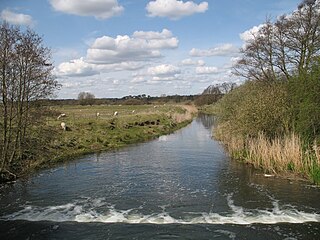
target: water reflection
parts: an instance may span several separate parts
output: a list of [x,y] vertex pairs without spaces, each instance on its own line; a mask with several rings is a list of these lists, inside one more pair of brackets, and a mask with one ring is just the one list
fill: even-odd
[[213,127],[215,120],[215,116],[213,115],[209,115],[201,113],[199,113],[197,118],[196,119],[197,122],[202,124],[206,129],[211,129]]

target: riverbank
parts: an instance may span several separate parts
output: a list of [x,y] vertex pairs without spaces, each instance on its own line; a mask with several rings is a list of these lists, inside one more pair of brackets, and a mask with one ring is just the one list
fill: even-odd
[[[306,144],[299,135],[293,133],[282,136],[278,136],[273,138],[269,138],[262,133],[260,133],[256,136],[242,135],[233,131],[228,122],[217,123],[212,133],[213,137],[224,145],[230,157],[236,160],[252,166],[256,169],[263,171],[267,177],[274,176],[285,178],[303,179],[311,182],[314,184],[320,185],[320,147],[316,141],[311,144]],[[199,112],[208,114],[217,115],[217,110],[213,104],[199,109]]]
[[276,137],[272,139],[268,139],[262,132],[256,137],[242,136],[227,132],[226,126],[219,125],[215,127],[213,135],[217,140],[221,141],[226,148],[229,154],[232,158],[244,163],[252,165],[254,168],[262,170],[267,177],[276,176],[286,178],[304,179],[318,185],[320,184],[320,147],[315,143],[311,146],[306,146],[300,137],[294,133],[280,137]]
[[[18,177],[27,175],[36,170],[52,167],[59,163],[71,160],[79,156],[86,154],[111,150],[120,148],[129,144],[144,142],[175,131],[185,126],[191,122],[197,111],[196,108],[190,105],[167,105],[115,106],[82,106],[66,106],[52,107],[51,111],[57,113],[53,116],[47,118],[47,125],[51,130],[50,139],[42,156],[34,160],[30,160],[20,173],[18,173]],[[61,123],[65,123],[66,130],[62,130]],[[63,117],[56,118],[60,115]]]
[[83,156],[75,161],[63,164],[52,169],[38,172],[24,181],[0,187],[1,194],[0,201],[1,214],[0,225],[0,239],[85,239],[103,239],[107,236],[111,239],[173,239],[210,239],[214,236],[223,239],[247,239],[250,235],[253,240],[266,239],[282,239],[288,236],[297,239],[320,239],[319,224],[320,204],[319,206],[320,189],[304,182],[267,178],[246,166],[230,160],[219,143],[211,139],[210,134],[214,117],[200,114],[195,121],[186,127],[168,136],[164,136],[159,139],[113,151]]

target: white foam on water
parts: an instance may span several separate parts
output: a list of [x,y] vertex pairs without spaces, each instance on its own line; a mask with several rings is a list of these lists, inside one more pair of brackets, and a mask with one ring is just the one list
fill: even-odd
[[273,201],[273,208],[262,210],[258,209],[252,210],[248,210],[234,204],[231,194],[227,198],[228,205],[231,211],[223,214],[219,213],[195,213],[197,212],[184,213],[178,218],[174,218],[167,212],[165,207],[162,206],[162,211],[158,213],[146,214],[140,213],[142,208],[123,210],[118,210],[112,205],[105,203],[104,199],[89,199],[63,205],[42,207],[27,205],[21,210],[12,214],[7,215],[0,218],[2,220],[16,220],[39,221],[45,221],[64,222],[68,221],[83,222],[121,223],[136,224],[146,223],[149,224],[230,224],[245,225],[257,223],[264,224],[291,223],[320,222],[320,214],[316,213],[307,213],[296,209],[292,206],[280,207],[277,201]]

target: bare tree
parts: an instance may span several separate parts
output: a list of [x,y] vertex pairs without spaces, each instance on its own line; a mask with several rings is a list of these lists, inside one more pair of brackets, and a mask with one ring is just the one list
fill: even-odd
[[237,74],[251,80],[269,80],[274,79],[276,72],[274,65],[274,44],[275,46],[274,37],[274,29],[273,25],[270,20],[267,20],[257,33],[252,33],[251,39],[246,42],[245,46],[241,49],[242,57],[237,63],[235,69]]
[[52,74],[53,67],[51,63],[51,56],[50,49],[43,46],[42,38],[30,29],[23,32],[17,27],[10,25],[4,21],[0,27],[0,79],[1,85],[0,89],[1,95],[1,109],[2,113],[1,122],[1,132],[0,153],[1,159],[0,172],[8,172],[13,165],[24,158],[24,154],[28,147],[28,137],[29,131],[38,119],[34,117],[35,110],[35,102],[40,99],[50,96],[59,86]]
[[222,94],[220,89],[219,86],[220,85],[212,85],[208,86],[203,92],[202,95],[208,95],[206,94],[216,95],[220,95]]
[[236,84],[231,82],[230,83],[224,82],[220,84],[211,85],[206,88],[202,93],[202,95],[210,94],[215,95],[227,94],[228,93],[233,90],[236,86]]
[[81,105],[93,105],[95,100],[95,95],[89,92],[80,92],[78,95],[78,99]]
[[196,97],[194,103],[198,106],[207,105],[212,104],[216,102],[223,97],[223,95],[228,93],[232,91],[236,86],[236,84],[234,83],[229,83],[223,82],[225,83],[219,84],[211,85],[206,88],[202,93],[202,94]]
[[311,65],[316,55],[320,55],[320,1],[318,0],[316,1],[304,0],[299,6],[298,10],[293,13],[292,17],[288,17],[288,22],[291,27],[288,32],[288,44],[287,44],[292,56],[297,57],[291,60],[296,62],[296,64],[299,74],[302,74],[310,70]]
[[241,49],[242,57],[235,66],[235,73],[251,80],[272,80],[281,77],[288,79],[295,74],[304,74],[310,70],[313,61],[320,53],[320,0],[304,0],[299,6],[291,15],[279,17],[275,23],[272,23],[270,19],[266,21],[256,34],[252,34],[252,39],[246,42],[245,46]]
[[225,82],[220,85],[219,86],[220,90],[222,94],[227,94],[232,91],[236,88],[236,83],[234,83],[230,82],[230,83]]

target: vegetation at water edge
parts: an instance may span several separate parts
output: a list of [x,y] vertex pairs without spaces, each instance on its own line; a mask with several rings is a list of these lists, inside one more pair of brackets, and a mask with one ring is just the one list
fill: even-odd
[[[41,126],[41,130],[34,128],[32,134],[37,140],[36,145],[29,149],[26,153],[26,158],[22,161],[16,160],[9,170],[19,176],[29,173],[40,168],[46,168],[55,165],[60,162],[69,161],[80,155],[96,152],[105,151],[119,148],[134,143],[142,142],[153,139],[162,135],[170,133],[188,124],[192,119],[196,110],[193,106],[157,105],[137,105],[133,106],[127,105],[123,106],[113,105],[85,106],[79,105],[72,105],[68,106],[51,106],[47,113],[45,114],[44,125]],[[66,128],[65,130],[61,127],[61,123],[65,124]],[[117,112],[116,116],[113,114]]]
[[248,40],[241,50],[242,55],[235,68],[235,73],[245,79],[245,83],[234,89],[219,100],[217,104],[205,108],[205,110],[217,114],[218,124],[214,131],[215,136],[224,143],[232,156],[272,174],[293,174],[305,177],[316,183],[320,184],[320,77],[320,1],[303,1],[295,12],[289,15],[280,17],[275,21],[267,20],[260,28],[257,33],[252,33],[252,39]]

